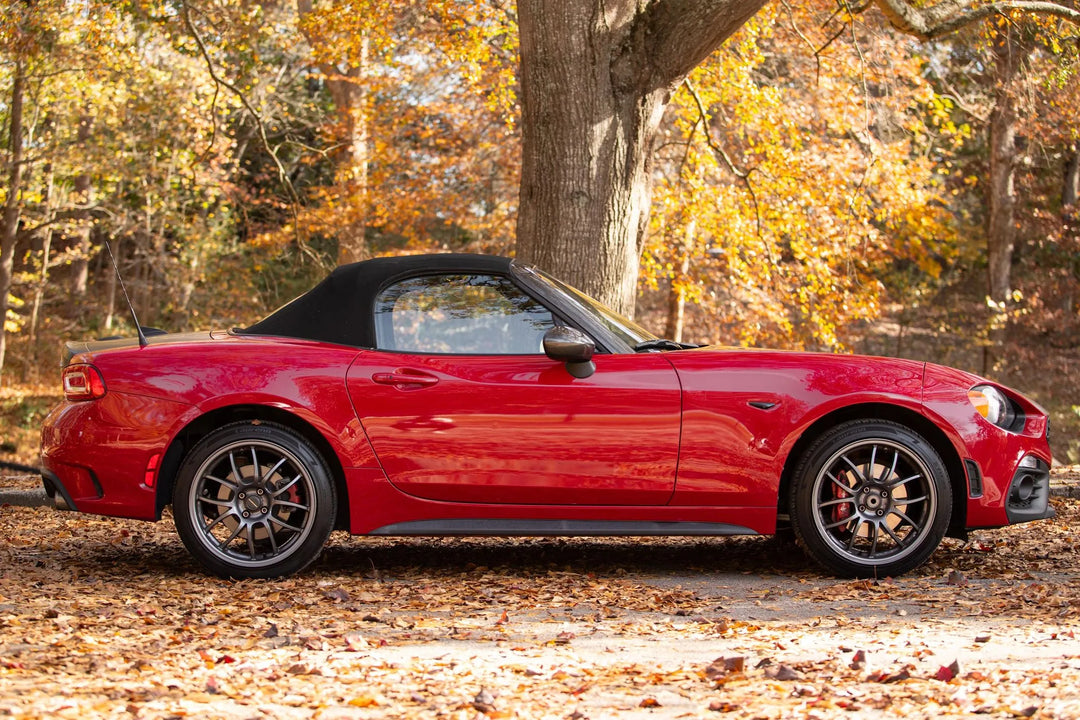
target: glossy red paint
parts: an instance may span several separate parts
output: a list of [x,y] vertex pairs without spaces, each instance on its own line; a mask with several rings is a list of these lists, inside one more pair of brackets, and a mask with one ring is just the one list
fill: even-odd
[[[274,408],[311,425],[329,442],[344,466],[363,467],[378,466],[359,421],[344,390],[346,370],[359,353],[357,349],[296,340],[271,340],[221,335],[214,338],[187,336],[182,341],[113,351],[89,358],[107,377],[115,377],[110,386],[111,393],[154,397],[168,402],[180,401],[193,409],[181,419],[185,425],[206,414],[239,407]],[[183,428],[178,426],[161,441],[171,441]]]
[[673,505],[744,505],[776,508],[781,473],[796,442],[813,423],[837,410],[884,402],[917,411],[920,405],[922,365],[908,361],[880,359],[869,365],[864,358],[769,351],[703,349],[665,355],[677,370],[684,392],[682,455]]
[[[538,505],[666,505],[674,490],[680,431],[680,391],[678,379],[669,362],[659,354],[598,356],[596,374],[582,380],[571,377],[564,367],[543,356],[487,356],[407,355],[371,351],[360,355],[348,373],[348,392],[383,468],[396,488],[414,497],[451,502]],[[399,385],[378,383],[379,375],[403,377]],[[430,384],[416,385],[415,378],[425,378]]]
[[[109,380],[109,393],[99,401],[65,402],[53,410],[43,426],[41,455],[44,466],[56,473],[63,482],[72,477],[71,498],[79,511],[144,519],[157,518],[156,490],[145,481],[150,459],[156,454],[164,456],[188,426],[209,414],[241,408],[280,412],[310,426],[328,442],[338,460],[346,467],[375,467],[379,466],[344,390],[346,371],[358,350],[299,341],[276,342],[230,336],[199,335],[144,348],[133,347],[78,356],[77,361],[94,364]],[[171,477],[159,485],[160,492],[171,492]]]
[[174,434],[181,418],[194,415],[193,408],[185,403],[112,391],[99,400],[73,403],[68,400],[53,410],[47,418],[43,427],[41,451],[43,464],[62,480],[77,511],[142,519],[156,519],[155,491],[144,484],[145,472],[150,459],[163,451],[164,442]]
[[967,497],[967,528],[997,527],[1009,524],[1005,509],[1005,502],[1009,487],[1021,460],[1028,455],[1037,457],[1048,465],[1052,464],[1052,455],[1046,438],[1048,417],[1045,410],[1025,397],[999,386],[1023,411],[1026,417],[1024,427],[1016,432],[1004,432],[980,416],[969,401],[965,402],[966,392],[963,388],[981,384],[993,384],[975,375],[947,367],[928,365],[924,385],[924,403],[926,416],[949,435],[961,459],[977,461],[982,475],[983,491],[981,497]]
[[[354,532],[366,532],[391,523],[443,517],[602,518],[730,522],[764,533],[774,529],[780,476],[800,435],[817,421],[845,408],[886,404],[923,414],[944,432],[960,460],[978,457],[985,487],[981,497],[966,499],[968,527],[1007,525],[1003,499],[1021,458],[1030,453],[1049,463],[1045,412],[1017,395],[1029,417],[1021,433],[1003,433],[978,415],[967,399],[967,389],[982,380],[963,372],[930,365],[923,388],[923,365],[909,361],[777,352],[730,349],[597,357],[598,372],[586,380],[573,379],[562,366],[541,356],[508,357],[406,356],[298,341],[203,336],[141,349],[136,347],[75,358],[100,369],[110,390],[101,400],[61,403],[46,420],[42,440],[42,462],[64,481],[79,511],[145,519],[156,518],[156,493],[147,473],[189,425],[209,413],[235,408],[272,408],[311,426],[327,441],[348,476],[365,478],[348,483]],[[433,384],[382,384],[371,379],[382,373],[416,374],[436,380]]]
[[[819,439],[855,420],[875,421],[876,442],[889,454],[890,436],[939,456],[946,469],[923,472],[942,481],[960,525],[970,528],[999,526],[1028,517],[1009,494],[1022,463],[1040,463],[1044,475],[1051,461],[1045,411],[1015,391],[999,388],[1023,417],[1022,426],[1002,429],[981,417],[967,395],[971,388],[989,381],[958,370],[898,359],[719,348],[634,353],[634,346],[595,354],[593,373],[574,377],[565,365],[542,355],[422,355],[286,337],[218,332],[156,337],[144,348],[131,341],[110,341],[74,347],[68,364],[83,367],[81,378],[99,378],[105,395],[93,400],[66,400],[51,412],[42,429],[42,463],[57,479],[69,505],[82,512],[153,520],[172,502],[181,463],[201,442],[235,423],[284,425],[312,446],[296,454],[322,458],[334,482],[310,493],[336,492],[344,523],[354,534],[526,534],[535,527],[546,533],[678,534],[773,533],[792,500],[793,471]],[[839,500],[820,495],[804,527],[842,502],[849,517],[856,505],[837,480]],[[602,338],[605,326],[583,310],[579,324]],[[918,515],[919,500],[903,492],[896,502]],[[350,297],[346,273],[335,280],[335,296]],[[968,468],[978,468],[980,492],[968,492]],[[233,507],[228,484],[216,484],[223,505]],[[389,270],[404,278],[403,262],[396,258]],[[925,481],[918,492],[937,492],[938,485]],[[870,472],[862,485],[884,481]],[[454,259],[455,273],[472,261]],[[853,570],[872,574],[871,563]],[[557,309],[572,316],[573,303]],[[376,290],[360,292],[371,303]],[[541,291],[535,298],[557,303]]]

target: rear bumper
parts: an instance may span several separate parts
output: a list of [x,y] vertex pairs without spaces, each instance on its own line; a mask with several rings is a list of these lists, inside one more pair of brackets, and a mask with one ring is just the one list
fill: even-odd
[[75,511],[76,507],[69,493],[57,476],[49,470],[43,469],[41,471],[43,485],[45,492],[52,502],[54,507],[58,510],[67,511]]
[[[68,510],[74,508],[70,495],[54,473],[45,469],[0,460],[0,468],[28,474],[41,476],[45,494],[56,508],[62,510]],[[31,506],[43,506],[35,492],[26,494],[26,499],[13,504]]]
[[111,392],[102,399],[80,403],[63,402],[50,413],[42,427],[41,455],[43,484],[57,507],[86,513],[151,520],[157,518],[156,489],[148,483],[148,468],[155,467],[174,432],[177,419],[188,406],[176,403]]

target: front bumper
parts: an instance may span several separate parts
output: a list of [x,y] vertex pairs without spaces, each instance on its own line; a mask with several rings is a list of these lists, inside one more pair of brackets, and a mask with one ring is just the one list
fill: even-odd
[[1025,457],[1012,479],[1005,500],[1005,510],[1010,524],[1026,522],[1054,517],[1056,513],[1049,505],[1050,489],[1050,465],[1032,455]]

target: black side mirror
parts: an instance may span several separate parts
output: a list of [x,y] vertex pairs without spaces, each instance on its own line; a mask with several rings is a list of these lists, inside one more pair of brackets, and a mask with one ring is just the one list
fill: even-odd
[[595,351],[595,344],[593,340],[579,330],[563,326],[556,326],[546,332],[543,338],[543,345],[546,355],[553,360],[564,362],[569,373],[576,378],[587,378],[595,372],[595,364],[591,361]]

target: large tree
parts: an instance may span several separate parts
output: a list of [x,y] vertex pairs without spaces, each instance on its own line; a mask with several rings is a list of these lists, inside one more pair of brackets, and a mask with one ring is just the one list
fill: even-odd
[[[640,256],[648,220],[650,197],[650,161],[657,129],[674,87],[765,4],[762,0],[518,0],[521,41],[522,167],[517,245],[518,256],[551,271],[616,308],[632,314]],[[922,39],[936,38],[1000,12],[1017,9],[1048,13],[1080,22],[1080,13],[1070,3],[1016,0],[982,3],[948,0],[929,6],[896,0],[874,0],[893,26]],[[845,4],[839,12],[851,12]]]

